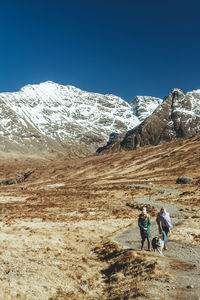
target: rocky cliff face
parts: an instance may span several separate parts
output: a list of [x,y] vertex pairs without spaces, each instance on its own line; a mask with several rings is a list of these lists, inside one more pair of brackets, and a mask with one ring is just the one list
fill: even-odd
[[149,117],[144,120],[140,125],[133,129],[128,131],[125,136],[120,140],[113,140],[113,142],[108,145],[103,150],[113,149],[112,150],[118,149],[122,149],[131,150],[141,146],[150,145],[157,145],[162,142],[167,141],[174,140],[178,138],[182,138],[191,137],[200,132],[200,90],[189,92],[185,94],[179,89],[175,89],[171,91],[171,92]]
[[140,122],[140,123],[145,120],[148,116],[152,114],[155,110],[163,101],[163,99],[153,97],[149,96],[136,96],[130,103],[133,112],[138,118]]
[[93,153],[101,145],[106,143],[111,133],[121,134],[138,125],[140,121],[133,113],[130,105],[122,99],[113,95],[103,95],[95,93],[88,93],[72,86],[65,86],[50,82],[45,82],[38,85],[28,85],[22,88],[19,92],[11,93],[0,93],[0,151],[10,152],[15,151],[19,151],[23,153],[36,153],[56,151],[79,155],[87,155]]

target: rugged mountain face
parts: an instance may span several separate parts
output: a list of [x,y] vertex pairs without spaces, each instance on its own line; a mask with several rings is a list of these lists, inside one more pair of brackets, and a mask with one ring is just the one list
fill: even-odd
[[155,110],[163,101],[163,99],[147,96],[136,96],[130,103],[133,112],[138,118],[140,122],[140,123],[145,120],[148,116],[152,114]]
[[0,150],[5,152],[16,151],[27,153],[58,151],[80,155],[86,155],[95,152],[100,145],[105,144],[112,133],[121,134],[138,125],[140,121],[133,113],[130,105],[122,99],[113,95],[103,95],[95,93],[88,93],[72,86],[65,86],[50,82],[45,82],[38,85],[28,85],[22,88],[19,92],[11,93],[0,93],[0,111],[1,115],[0,122]]
[[150,145],[157,145],[162,142],[167,141],[174,140],[178,138],[182,138],[191,137],[200,132],[200,90],[189,92],[185,94],[179,89],[175,89],[171,91],[171,92],[149,117],[144,120],[140,125],[127,132],[124,138],[120,140],[114,140],[103,149],[104,150],[112,149],[113,150],[122,149],[131,150],[141,146]]
[[[163,100],[158,98],[143,96],[138,96],[128,104],[128,103],[119,97],[112,95],[104,95],[86,92],[69,85],[65,86],[50,82],[45,82],[38,85],[28,85],[22,88],[19,92],[11,93],[0,93],[0,151],[7,152],[19,152],[28,154],[37,153],[61,152],[66,154],[83,156],[95,153],[96,149],[100,152],[105,149],[110,148],[117,150],[122,149],[134,149],[141,146],[148,145],[156,145],[163,141],[167,141],[182,137],[188,137],[193,136],[200,131],[200,90],[190,92],[185,95],[181,90],[175,89]],[[101,147],[108,142],[107,147]]]

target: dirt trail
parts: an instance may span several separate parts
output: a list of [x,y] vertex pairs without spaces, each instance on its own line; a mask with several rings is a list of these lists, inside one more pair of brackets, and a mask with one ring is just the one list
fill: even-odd
[[[178,279],[176,283],[176,287],[179,292],[181,291],[184,293],[186,298],[181,299],[188,299],[188,291],[189,293],[190,300],[196,300],[200,299],[200,247],[189,246],[184,243],[184,241],[180,242],[173,240],[173,233],[169,238],[169,249],[166,253],[165,251],[164,254],[168,260],[169,266],[172,271]],[[148,188],[159,191],[162,191],[163,193],[149,197],[138,198],[134,198],[134,201],[146,205],[148,204],[155,207],[159,209],[164,206],[170,214],[173,226],[175,227],[178,223],[183,222],[185,218],[181,211],[179,207],[173,204],[159,202],[154,200],[160,199],[168,195],[172,195],[179,194],[179,191],[174,189],[169,189],[162,187],[158,187],[151,185],[141,185],[137,184],[135,185],[131,185],[141,188]],[[129,228],[129,229],[121,233],[115,237],[115,241],[123,245],[124,248],[128,248],[136,250],[139,250],[141,245],[140,242],[140,233],[138,228]],[[158,227],[156,223],[152,221],[151,227],[151,231],[152,237],[158,235]],[[176,231],[176,228],[172,229]]]

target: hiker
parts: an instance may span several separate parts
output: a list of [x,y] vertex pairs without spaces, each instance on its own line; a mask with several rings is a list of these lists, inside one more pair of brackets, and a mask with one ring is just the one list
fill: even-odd
[[150,229],[151,224],[150,220],[150,216],[147,214],[146,207],[143,207],[142,212],[139,216],[138,221],[138,225],[140,229],[141,239],[142,237],[141,244],[141,250],[143,250],[144,246],[145,239],[147,239],[148,245],[148,251],[152,250],[151,249],[150,236],[151,238]]
[[164,249],[167,250],[168,248],[168,240],[167,236],[173,226],[172,227],[171,222],[169,214],[166,210],[166,209],[162,207],[157,215],[156,221],[158,225],[159,233],[162,234],[164,242]]

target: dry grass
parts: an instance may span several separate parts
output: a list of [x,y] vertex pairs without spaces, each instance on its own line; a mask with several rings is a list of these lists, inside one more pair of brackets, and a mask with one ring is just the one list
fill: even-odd
[[[152,254],[146,254],[118,248],[111,241],[107,248],[105,241],[111,240],[112,236],[130,226],[137,226],[137,217],[141,206],[133,203],[134,197],[148,196],[157,193],[150,190],[131,187],[132,182],[177,188],[181,191],[179,196],[168,196],[162,201],[168,201],[180,205],[187,218],[184,223],[180,224],[173,233],[173,238],[184,238],[186,242],[199,245],[200,241],[198,229],[200,225],[199,204],[200,195],[199,191],[200,137],[198,136],[192,139],[184,140],[155,147],[147,147],[128,152],[124,152],[111,155],[91,157],[83,159],[68,159],[63,157],[58,159],[21,158],[15,157],[0,160],[0,179],[5,180],[17,177],[19,172],[23,172],[29,168],[36,169],[23,183],[1,187],[0,202],[1,242],[0,291],[0,299],[117,299],[142,298],[144,294],[149,299],[162,299],[154,297],[159,289],[167,287],[169,278],[163,271],[166,267],[164,259],[159,260]],[[179,175],[193,176],[194,180],[190,186],[174,184]],[[152,216],[156,213],[154,208],[147,207]],[[99,254],[105,250],[103,257]]]
[[124,249],[120,249],[119,246],[114,243],[109,241],[105,243],[100,247],[94,249],[101,261],[106,261],[108,265],[102,272],[106,285],[103,295],[102,299],[137,299],[149,297],[149,299],[153,299],[155,292],[155,285],[152,291],[149,287],[150,282],[156,281],[157,288],[161,281],[169,282],[170,278],[165,269],[165,265],[163,259],[152,254],[146,254],[136,251]]

